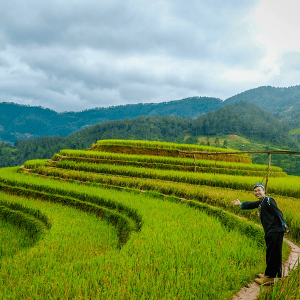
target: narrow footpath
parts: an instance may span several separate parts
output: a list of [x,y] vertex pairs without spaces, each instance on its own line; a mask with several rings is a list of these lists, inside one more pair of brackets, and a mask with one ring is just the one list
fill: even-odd
[[[284,241],[288,243],[288,244],[291,248],[291,251],[289,256],[287,260],[283,265],[283,277],[289,276],[288,275],[290,270],[297,268],[300,257],[300,248],[296,245],[284,237]],[[231,299],[234,300],[256,300],[259,295],[260,289],[260,285],[253,281],[245,287],[244,287]]]

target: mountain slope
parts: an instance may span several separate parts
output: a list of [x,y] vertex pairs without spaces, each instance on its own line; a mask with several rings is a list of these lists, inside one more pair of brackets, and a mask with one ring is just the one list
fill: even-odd
[[265,86],[249,90],[229,98],[225,100],[223,104],[224,106],[232,104],[243,100],[244,101],[250,102],[256,105],[262,109],[272,114],[277,118],[287,123],[293,127],[300,127],[300,85],[286,88],[278,88],[269,86]]
[[216,98],[200,97],[193,97],[180,100],[160,103],[124,105],[105,108],[97,108],[80,112],[70,112],[58,113],[49,109],[45,109],[41,107],[33,107],[11,103],[0,103],[0,139],[3,141],[14,142],[19,139],[36,138],[44,136],[66,136],[72,133],[89,126],[111,120],[122,120],[126,118],[135,118],[141,115],[148,116],[153,116],[157,115],[162,116],[176,116],[180,117],[193,118],[219,108],[222,106],[222,101]]
[[291,136],[287,134],[290,127],[276,119],[270,114],[262,110],[255,105],[246,101],[242,101],[231,105],[226,106],[216,111],[212,111],[193,120],[173,117],[139,117],[135,119],[129,119],[121,121],[113,121],[95,125],[83,131],[74,134],[69,137],[81,137],[83,132],[93,139],[107,139],[111,138],[126,139],[140,139],[170,141],[180,139],[187,134],[194,136],[203,136],[230,134],[237,134],[263,141],[268,141],[282,145],[291,146],[295,146]]
[[[32,140],[20,140],[14,144],[17,149],[5,163],[9,165],[20,165],[26,160],[38,158],[50,158],[56,152],[62,149],[83,149],[89,147],[98,140],[105,139],[127,139],[156,140],[183,143],[186,136],[189,135],[193,137],[218,135],[237,134],[257,140],[268,142],[270,141],[284,149],[288,146],[296,149],[297,145],[288,133],[289,125],[284,125],[279,121],[253,104],[246,102],[240,102],[222,108],[217,111],[208,113],[195,119],[190,119],[167,116],[157,116],[153,117],[145,116],[141,116],[134,119],[117,120],[100,123],[72,134],[67,137],[45,137]],[[4,147],[5,152],[7,158],[7,147]]]
[[123,105],[105,108],[98,108],[87,110],[80,112],[70,112],[58,113],[49,109],[45,109],[41,107],[33,107],[11,103],[0,103],[0,141],[14,142],[20,139],[36,138],[46,136],[61,136],[63,137],[89,126],[111,120],[123,120],[126,118],[135,118],[139,116],[172,116],[190,118],[194,118],[225,106],[233,104],[242,100],[255,104],[262,109],[270,113],[275,117],[295,128],[300,127],[300,86],[284,88],[278,88],[267,86],[249,90],[229,98],[224,101],[216,98],[200,97],[193,97],[180,100],[160,103],[137,104]]
[[225,106],[217,111],[211,112],[196,119],[193,123],[191,133],[196,136],[201,135],[236,134],[259,140],[272,142],[288,146],[294,146],[291,138],[287,133],[290,128],[287,124],[284,124],[275,118],[270,114],[264,111],[255,105],[245,101],[241,101],[234,104]]

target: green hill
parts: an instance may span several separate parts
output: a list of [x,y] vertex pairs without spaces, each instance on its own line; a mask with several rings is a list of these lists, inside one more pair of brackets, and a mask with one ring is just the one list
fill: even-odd
[[[134,119],[129,119],[104,122],[79,131],[66,137],[45,137],[29,140],[20,140],[12,147],[6,144],[0,144],[0,166],[5,166],[22,165],[27,159],[48,158],[62,149],[82,149],[87,148],[98,140],[107,139],[133,139],[155,141],[161,141],[183,143],[201,143],[196,139],[201,136],[212,137],[226,135],[238,135],[257,142],[262,141],[266,146],[270,143],[275,146],[285,149],[297,149],[297,144],[292,136],[288,134],[289,126],[283,124],[269,114],[263,111],[253,104],[245,102],[233,104],[194,119],[166,116],[157,116],[153,117],[145,116],[141,116]],[[296,167],[292,172],[300,172]],[[224,141],[221,143],[219,142],[218,146],[223,146]]]
[[222,106],[222,101],[216,98],[200,97],[192,97],[180,100],[160,103],[137,104],[114,106],[106,108],[98,108],[77,112],[68,112],[58,113],[52,110],[39,107],[33,107],[11,103],[0,103],[0,140],[13,143],[20,139],[36,138],[46,136],[65,136],[92,125],[112,120],[122,120],[126,118],[135,118],[139,116],[173,116],[191,118],[195,118],[212,110],[216,110]]
[[300,127],[300,85],[284,88],[279,88],[268,86],[264,86],[249,90],[229,98],[225,100],[223,104],[226,105],[232,104],[241,101],[245,101],[250,102],[256,105],[260,108],[270,113],[275,117],[287,123],[294,128]]
[[222,107],[241,101],[249,102],[270,113],[278,119],[288,124],[294,128],[300,127],[300,86],[284,88],[277,88],[269,86],[265,86],[249,90],[229,98],[224,101],[220,99],[208,97],[191,97],[180,100],[157,103],[144,103],[123,105],[91,109],[78,112],[68,112],[58,113],[52,110],[39,107],[34,107],[4,102],[0,104],[0,140],[13,143],[20,139],[27,139],[48,136],[65,136],[92,125],[112,120],[123,120],[127,118],[133,119],[139,116],[174,116],[194,119],[203,114],[220,109]]
[[[217,163],[197,158],[197,165],[190,170],[184,168],[194,164],[194,158],[183,157],[177,150],[182,148],[182,144],[127,140],[102,140],[85,150],[62,150],[48,160],[33,160],[25,162],[22,167],[0,168],[0,259],[1,265],[0,280],[1,284],[0,299],[122,299],[230,299],[242,288],[254,280],[265,268],[265,241],[257,210],[244,210],[232,205],[232,200],[254,201],[253,185],[261,180],[267,166],[252,164],[246,154],[229,154],[230,150],[222,149],[222,155],[226,160]],[[286,237],[299,245],[300,241],[300,201],[299,177],[282,174],[280,168],[271,167],[271,175],[267,186],[268,194],[275,198],[290,229]],[[285,286],[275,285],[267,299],[279,299],[279,294],[298,300],[299,281],[299,270],[280,280]],[[184,149],[214,152],[216,148],[204,146],[184,145]],[[285,242],[283,248],[283,262],[287,259],[290,250]],[[128,148],[135,152],[139,148],[139,154],[128,154]],[[144,163],[154,163],[150,168]],[[265,293],[265,289],[261,289],[260,296]]]

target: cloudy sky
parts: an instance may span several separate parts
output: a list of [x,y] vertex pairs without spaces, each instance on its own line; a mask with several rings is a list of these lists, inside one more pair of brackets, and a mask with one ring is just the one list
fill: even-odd
[[132,0],[44,0],[11,0],[0,2],[0,102],[12,102],[34,106],[40,106],[58,111],[79,111],[87,109],[125,104],[160,102],[180,99],[192,96],[205,96],[225,99],[246,90],[266,85],[286,87],[300,84],[300,19],[298,14],[300,7],[300,0]]

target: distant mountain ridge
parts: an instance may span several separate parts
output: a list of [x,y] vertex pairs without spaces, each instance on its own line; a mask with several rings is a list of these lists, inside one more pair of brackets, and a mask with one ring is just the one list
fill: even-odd
[[0,140],[13,143],[20,139],[37,138],[45,136],[59,136],[64,137],[79,130],[83,129],[95,124],[115,120],[123,120],[127,118],[133,119],[139,116],[171,116],[189,118],[194,119],[211,111],[215,111],[225,106],[241,101],[251,102],[260,108],[272,114],[273,116],[294,128],[300,127],[300,85],[295,87],[279,88],[268,86],[263,86],[240,93],[223,101],[217,98],[203,97],[192,97],[179,100],[159,103],[133,104],[114,106],[106,108],[99,108],[91,109],[79,112],[68,112],[58,113],[52,110],[39,107],[34,107],[4,102],[0,104]]
[[[190,119],[171,116],[140,116],[136,118],[103,122],[78,131],[66,137],[42,137],[35,139],[19,140],[15,143],[14,147],[0,142],[0,167],[22,165],[26,160],[51,158],[53,154],[58,152],[62,149],[82,149],[89,148],[100,139],[131,139],[155,141],[165,141],[181,143],[199,143],[198,137],[206,137],[207,141],[211,137],[231,135],[238,135],[259,144],[271,145],[282,149],[299,150],[299,144],[294,137],[288,134],[290,127],[272,116],[271,114],[264,111],[253,104],[245,101],[241,101],[230,105],[224,106],[218,110],[209,112],[194,119]],[[293,168],[288,169],[295,174],[300,174],[300,160],[293,163]],[[224,143],[219,146],[226,146]]]
[[235,103],[241,101],[245,101],[250,102],[256,105],[260,108],[270,113],[275,117],[279,119],[293,127],[293,128],[300,127],[300,85],[289,87],[279,88],[268,86],[264,86],[249,90],[241,93],[229,98],[224,101],[223,105],[227,105]]
[[122,120],[126,118],[132,119],[141,116],[171,116],[191,118],[195,118],[200,115],[208,113],[210,111],[219,109],[222,105],[222,100],[216,98],[202,97],[193,97],[175,101],[159,103],[137,104],[132,104],[116,106],[105,108],[98,108],[77,112],[70,112],[58,113],[52,110],[39,107],[33,107],[11,103],[0,103],[0,138],[2,141],[15,142],[20,139],[36,138],[44,136],[67,136],[72,133],[95,124],[113,120]]
[[271,142],[279,146],[283,149],[288,146],[294,148],[298,145],[288,133],[289,127],[259,108],[253,104],[245,101],[241,101],[237,103],[223,107],[216,111],[212,111],[195,119],[190,119],[171,116],[141,116],[131,119],[108,121],[94,125],[76,132],[66,137],[42,137],[37,139],[27,140],[18,140],[15,144],[15,148],[10,148],[0,143],[0,166],[6,166],[19,165],[23,164],[26,160],[40,158],[50,158],[61,149],[83,149],[91,147],[92,144],[102,139],[128,139],[176,142],[181,143],[198,143],[198,136],[218,136],[235,134],[253,139],[257,141]]

